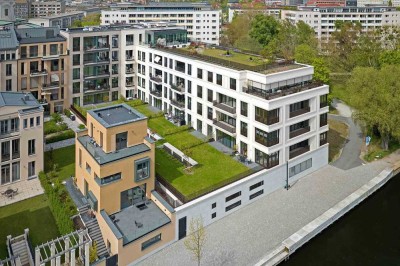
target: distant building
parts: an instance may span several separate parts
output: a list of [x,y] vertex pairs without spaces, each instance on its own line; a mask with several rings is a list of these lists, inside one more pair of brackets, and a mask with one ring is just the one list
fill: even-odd
[[60,14],[65,12],[65,1],[63,0],[59,0],[61,1],[36,1],[31,3],[30,12],[30,17],[37,17],[50,16],[56,14]]
[[0,20],[13,21],[15,20],[14,10],[15,2],[12,0],[4,0],[0,1]]
[[17,18],[21,18],[25,19],[29,18],[31,1],[29,0],[15,0],[15,5],[14,10],[16,19]]
[[71,27],[71,25],[75,22],[73,21],[82,20],[85,16],[85,12],[83,11],[77,11],[75,12],[58,14],[45,17],[43,17],[33,18],[29,19],[29,23],[35,24],[44,27],[53,27],[57,26],[61,28],[66,28]]
[[346,6],[346,1],[344,0],[309,0],[306,4],[307,6],[322,7],[333,7],[337,6],[338,7],[342,7]]
[[43,109],[31,93],[11,92],[0,92],[0,140],[1,154],[0,189],[12,183],[33,178],[38,176],[39,172],[43,170],[43,150],[44,146],[43,139]]
[[263,14],[272,16],[279,20],[280,16],[280,8],[274,8],[254,9],[244,8],[234,7],[230,7],[228,11],[228,22],[231,23],[235,15],[238,15],[246,13],[259,14]]

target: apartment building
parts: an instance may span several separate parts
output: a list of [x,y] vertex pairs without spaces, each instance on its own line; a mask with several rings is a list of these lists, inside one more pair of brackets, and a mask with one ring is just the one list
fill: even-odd
[[281,15],[281,19],[287,19],[295,24],[299,21],[303,21],[314,29],[317,37],[322,40],[329,39],[330,34],[335,31],[335,22],[339,21],[360,22],[363,31],[375,30],[380,28],[383,26],[400,26],[400,11],[397,11],[395,7],[377,6],[370,6],[368,7],[299,7],[299,10],[282,10]]
[[19,43],[15,32],[12,25],[10,25],[0,31],[0,87],[0,91],[12,91],[16,92],[18,85],[18,63],[17,65]]
[[10,21],[14,21],[15,20],[14,11],[15,2],[12,0],[2,0],[0,3],[0,20]]
[[29,23],[35,24],[40,26],[43,27],[52,27],[69,28],[75,22],[73,21],[82,20],[85,16],[85,12],[83,11],[75,11],[77,12],[63,13],[49,16],[33,18],[29,19]]
[[0,150],[1,155],[0,178],[0,186],[6,186],[12,183],[36,177],[43,168],[43,109],[31,93],[5,92],[0,92]]
[[18,52],[19,56],[18,63],[18,91],[27,92],[31,92],[36,99],[43,104],[45,115],[55,112],[62,112],[66,105],[69,92],[68,89],[69,79],[67,78],[69,61],[68,63],[68,51],[66,39],[60,35],[60,31],[58,27],[52,27],[48,28],[38,28],[16,29],[15,31],[19,43]]
[[276,19],[280,19],[280,8],[271,8],[257,9],[245,8],[233,7],[229,7],[228,14],[228,22],[230,23],[236,15],[240,15],[245,13],[249,13],[254,15],[258,14],[262,14],[275,17]]
[[43,17],[50,16],[56,14],[60,14],[65,12],[65,1],[63,0],[59,0],[61,1],[35,1],[31,2],[30,9],[30,16],[31,18],[36,17]]
[[124,3],[114,4],[110,6],[110,10],[102,10],[101,19],[101,25],[124,24],[130,24],[154,21],[172,23],[185,28],[191,41],[195,41],[215,44],[219,44],[220,28],[220,10],[214,10],[210,5],[203,3],[160,3],[152,2],[146,5],[139,5],[131,3]]
[[175,239],[175,221],[169,206],[163,204],[163,199],[154,191],[155,181],[155,143],[147,137],[147,117],[125,104],[122,104],[91,110],[87,114],[87,131],[83,131],[77,134],[76,145],[76,183],[78,188],[87,199],[96,216],[108,253],[113,255],[118,254],[118,261],[108,265],[129,265],[136,260],[161,248]]
[[15,5],[14,9],[15,17],[18,18],[25,19],[29,18],[31,1],[29,0],[15,0]]

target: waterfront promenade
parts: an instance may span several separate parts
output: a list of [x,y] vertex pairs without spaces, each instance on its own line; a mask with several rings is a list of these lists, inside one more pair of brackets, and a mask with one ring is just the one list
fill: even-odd
[[[384,169],[391,166],[400,160],[400,153],[399,151],[386,158],[364,165],[359,166],[345,171],[329,165],[305,177],[299,181],[287,191],[283,188],[268,195],[216,222],[206,228],[207,238],[202,265],[254,265],[280,244],[285,239],[316,218],[379,174]],[[138,265],[197,265],[185,248],[183,241],[178,241],[143,261]]]

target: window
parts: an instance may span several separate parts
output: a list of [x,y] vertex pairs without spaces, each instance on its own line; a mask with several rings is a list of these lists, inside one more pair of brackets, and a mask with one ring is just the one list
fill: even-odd
[[20,141],[19,139],[15,139],[13,140],[12,141],[12,159],[16,159],[20,158]]
[[41,117],[39,116],[37,117],[36,118],[36,126],[39,126],[41,123]]
[[320,127],[326,126],[327,124],[328,119],[327,115],[329,114],[325,113],[323,114],[321,114],[320,117]]
[[321,95],[320,98],[320,108],[323,108],[327,106],[328,104],[328,96],[326,93],[325,95]]
[[249,191],[253,190],[263,185],[264,183],[263,179],[262,181],[259,182],[254,184],[255,185],[251,185],[249,188]]
[[129,45],[133,45],[134,43],[134,35],[132,34],[128,35],[126,35],[126,43],[127,47]]
[[213,72],[209,71],[208,72],[208,80],[209,82],[213,82]]
[[127,147],[127,132],[122,132],[124,133],[120,133],[116,134],[116,150],[119,150]]
[[327,142],[327,136],[328,132],[323,132],[325,133],[321,133],[320,136],[320,146],[325,145]]
[[241,112],[241,115],[246,116],[247,118],[248,114],[248,104],[246,102],[242,102],[241,100],[241,110],[240,108]]
[[150,177],[150,160],[149,158],[146,158],[142,159],[135,161],[135,181],[138,182]]
[[222,75],[218,74],[216,74],[216,82],[217,84],[222,86]]
[[212,219],[216,218],[216,213],[214,213],[216,212],[212,213],[211,217]]
[[227,202],[231,200],[240,196],[241,196],[241,191],[237,192],[227,197],[226,197],[225,201]]
[[202,104],[201,103],[197,103],[197,113],[200,115],[202,115]]
[[1,143],[1,160],[2,162],[10,160],[10,141],[6,141]]
[[79,37],[75,37],[74,39],[73,37],[73,51],[80,51],[80,39]]
[[251,200],[263,194],[264,192],[263,188],[262,190],[259,191],[250,195],[249,198],[249,200]]
[[210,89],[208,89],[207,92],[207,100],[210,102],[214,101],[213,100],[213,91]]
[[187,88],[188,93],[191,93],[192,92],[191,88],[192,90],[192,82],[189,80],[188,79]]
[[298,164],[294,166],[289,168],[289,177],[292,177],[312,167],[312,158],[309,159]]
[[270,147],[279,143],[279,130],[276,130],[272,132],[268,132],[268,133],[260,129],[256,128],[255,129],[255,141],[267,147]]
[[272,110],[268,111],[258,107],[255,107],[255,120],[266,125],[271,125],[279,122],[279,108]]
[[290,112],[289,116],[290,118],[306,113],[310,111],[309,102],[309,100],[305,100],[305,101],[298,102],[290,105]]
[[142,243],[141,249],[142,251],[151,246],[155,244],[160,241],[161,241],[161,234],[158,234],[158,235]]
[[82,164],[82,151],[83,150],[79,149],[78,158],[79,165],[81,168]]
[[6,82],[6,91],[12,91],[12,80],[11,79],[7,79]]
[[235,90],[236,90],[236,79],[230,78],[230,89]]
[[33,162],[29,162],[28,165],[28,177],[36,176],[35,175],[35,161],[31,161]]
[[73,66],[79,66],[80,64],[80,54],[74,54],[73,57]]
[[241,201],[238,201],[226,207],[225,210],[227,212],[234,208],[239,206],[241,205]]
[[73,85],[73,93],[75,94],[76,93],[80,93],[80,82],[74,82]]
[[25,130],[28,126],[28,121],[29,120],[25,119],[23,121],[24,125],[23,123],[23,126]]
[[14,182],[20,180],[20,164],[19,162],[15,162],[13,163],[12,164],[12,182]]
[[87,162],[86,164],[86,170],[90,175],[91,173],[91,167]]
[[80,68],[74,68],[73,71],[73,79],[80,79]]
[[189,97],[187,97],[187,107],[190,111],[191,109],[191,98]]
[[0,121],[0,133],[3,134],[7,134],[9,133],[8,126],[8,120],[4,120]]
[[100,184],[103,185],[110,183],[114,181],[122,179],[121,178],[121,173],[116,173],[118,174],[114,174],[103,178],[98,179],[100,180]]
[[34,127],[34,117],[31,117],[30,120],[30,127]]
[[29,49],[29,54],[30,52],[29,56],[32,57],[37,57],[38,55],[38,46],[30,46]]
[[12,74],[12,65],[10,64],[6,64],[6,76],[11,76]]
[[31,139],[33,140],[28,140],[28,155],[34,155],[35,153],[35,139]]
[[10,182],[10,167],[8,163],[7,165],[5,165],[1,166],[1,184],[11,183]]
[[246,123],[242,121],[241,121],[240,125],[240,129],[241,135],[245,136],[246,138],[247,136],[248,127],[247,123]]
[[197,71],[197,78],[202,79],[203,79],[203,73],[202,69],[198,68]]
[[213,111],[211,107],[207,107],[207,118],[211,120],[213,119]]
[[216,203],[215,201],[212,205],[212,209],[216,208]]
[[257,149],[255,149],[255,162],[261,165],[262,165],[268,169],[273,167],[279,165],[279,151],[275,152],[276,153],[267,154]]
[[197,97],[202,98],[203,94],[203,90],[202,86],[199,86],[198,84],[197,89]]
[[192,65],[190,64],[186,65],[188,66],[188,75],[192,75]]

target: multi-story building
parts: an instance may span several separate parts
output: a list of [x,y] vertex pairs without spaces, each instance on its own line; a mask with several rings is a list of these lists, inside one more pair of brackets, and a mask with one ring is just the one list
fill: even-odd
[[279,8],[268,8],[258,9],[244,8],[234,7],[230,7],[228,13],[228,22],[230,23],[236,15],[240,15],[246,13],[254,14],[254,15],[258,14],[262,14],[275,17],[276,19],[280,19],[280,13],[281,9]]
[[214,10],[210,5],[202,3],[156,3],[152,2],[146,5],[140,5],[129,3],[114,4],[110,6],[111,10],[102,10],[101,21],[101,25],[124,24],[130,24],[155,21],[162,22],[170,22],[187,29],[189,40],[215,44],[219,44],[220,28],[220,10]]
[[77,12],[64,13],[45,17],[41,17],[33,18],[29,19],[29,23],[35,24],[44,27],[52,27],[69,28],[75,22],[73,21],[81,20],[83,19],[85,15],[85,11],[75,11]]
[[17,91],[18,85],[17,80],[18,82],[18,69],[17,71],[18,66],[17,62],[18,56],[18,51],[19,43],[14,29],[12,25],[8,25],[7,28],[0,30],[0,87],[0,91]]
[[0,150],[1,155],[0,178],[0,186],[5,186],[11,183],[32,178],[37,177],[38,173],[43,170],[43,109],[31,93],[5,92],[0,92]]
[[14,21],[15,19],[14,12],[15,2],[12,0],[2,0],[0,3],[0,20],[10,21]]
[[27,92],[31,92],[37,100],[43,103],[45,114],[56,112],[62,112],[67,102],[69,92],[68,89],[69,80],[67,74],[69,64],[68,59],[67,43],[65,38],[60,35],[60,31],[58,27],[51,27],[49,28],[38,28],[16,29],[17,38],[19,42],[18,52],[19,56],[17,77],[18,75],[18,91]]
[[317,37],[322,40],[329,39],[330,34],[335,31],[335,22],[339,21],[360,22],[363,31],[375,30],[380,28],[383,26],[400,26],[400,11],[397,11],[395,7],[377,6],[371,6],[369,7],[299,7],[299,10],[282,10],[281,15],[281,19],[287,19],[295,24],[299,21],[303,21],[314,29]]
[[[164,246],[175,239],[175,221],[168,205],[163,205],[163,201],[154,190],[155,184],[155,143],[147,137],[147,118],[126,104],[121,104],[89,111],[87,117],[87,126],[88,130],[78,133],[76,141],[76,185],[87,199],[96,216],[108,252],[112,254],[118,254],[118,265],[129,265],[138,259]],[[117,265],[114,261],[112,265]]]
[[345,0],[308,0],[306,4],[307,6],[320,7],[335,7],[342,6],[340,7],[346,6],[346,4]]
[[26,19],[29,18],[31,1],[29,0],[15,0],[15,5],[14,9],[15,17],[18,18]]
[[31,2],[30,11],[30,16],[31,18],[36,17],[43,17],[50,16],[56,14],[60,14],[65,12],[65,1],[63,0],[59,0],[61,1],[35,1]]

